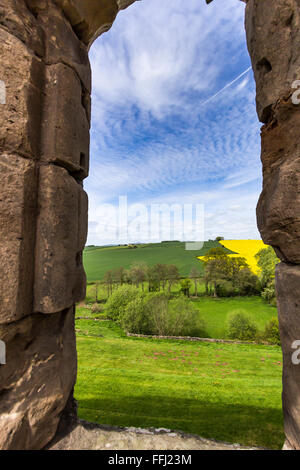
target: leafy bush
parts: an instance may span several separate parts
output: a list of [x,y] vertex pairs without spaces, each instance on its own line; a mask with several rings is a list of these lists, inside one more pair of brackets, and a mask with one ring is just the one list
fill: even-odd
[[279,330],[279,324],[278,320],[275,316],[266,324],[262,337],[263,340],[268,342],[269,343],[279,345],[281,344]]
[[160,335],[163,336],[205,336],[205,325],[203,320],[199,317],[199,313],[192,303],[186,297],[182,296],[176,299],[169,301],[167,295],[160,293],[152,293],[142,297],[140,297],[128,303],[121,320],[122,326],[128,331],[132,333]]
[[169,301],[168,308],[168,327],[169,335],[176,336],[190,336],[203,337],[207,336],[205,332],[205,322],[200,316],[199,312],[192,302],[185,297],[181,296],[173,300]]
[[241,310],[238,310],[231,313],[228,318],[227,323],[227,331],[229,338],[234,339],[245,341],[252,341],[256,339],[258,330],[256,325],[245,311]]
[[146,300],[145,297],[139,296],[128,303],[126,307],[120,320],[121,326],[127,331],[131,333],[140,334],[152,334],[151,323]]
[[272,286],[267,287],[262,291],[261,296],[264,300],[270,303],[276,297],[275,286],[271,285]]
[[157,293],[147,295],[147,307],[145,313],[149,316],[150,322],[151,334],[164,336],[169,334],[168,323],[168,298],[166,295]]
[[224,280],[219,280],[217,285],[216,283],[216,293],[218,297],[229,297],[239,295],[239,289],[233,286],[233,283],[230,281]]
[[100,313],[104,311],[104,305],[98,304],[99,303],[95,303],[92,305],[91,312],[94,314]]
[[269,302],[270,305],[276,308],[277,306],[277,300],[275,296],[274,298],[272,298]]
[[123,285],[116,290],[109,298],[106,304],[105,309],[107,318],[116,321],[121,321],[121,319],[124,314],[126,307],[131,301],[136,299],[140,295],[136,288],[128,285]]

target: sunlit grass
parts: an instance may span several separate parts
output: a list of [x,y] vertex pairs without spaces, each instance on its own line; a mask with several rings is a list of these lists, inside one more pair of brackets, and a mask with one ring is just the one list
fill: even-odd
[[266,325],[270,319],[277,316],[277,309],[266,302],[259,296],[253,296],[249,297],[217,298],[205,297],[201,297],[197,300],[193,300],[194,305],[199,309],[199,313],[205,322],[206,327],[205,329],[208,337],[226,339],[227,335],[227,319],[230,314],[235,311],[245,311],[250,318],[254,321],[257,326],[258,330],[263,331]]
[[212,344],[195,342],[128,338],[114,323],[91,320],[76,320],[78,357],[78,379],[76,387],[76,397],[79,403],[79,416],[90,421],[113,425],[147,427],[154,426],[181,430],[224,441],[265,447],[280,448],[283,442],[281,399],[281,350],[278,346]]

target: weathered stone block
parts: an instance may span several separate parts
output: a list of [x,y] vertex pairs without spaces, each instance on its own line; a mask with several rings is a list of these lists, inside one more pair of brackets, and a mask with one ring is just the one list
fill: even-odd
[[109,30],[119,10],[124,9],[136,1],[137,0],[102,0],[101,9],[99,6],[94,0],[54,0],[63,10],[66,16],[70,21],[79,38],[86,44],[89,45],[99,36],[103,33]]
[[41,449],[51,440],[56,431],[60,417],[76,381],[76,345],[74,329],[74,307],[66,311],[49,316],[35,314],[12,324],[0,326],[0,337],[6,344],[6,364],[0,366],[0,429],[0,450],[12,449],[16,450]]
[[271,105],[275,104],[277,100],[292,92],[292,82],[300,78],[300,58],[299,54],[300,42],[300,36],[298,33],[300,18],[300,14],[299,5],[293,0],[270,0],[266,1],[256,0],[248,0],[246,8],[246,27],[248,47],[252,62],[257,88],[257,108],[259,119],[263,122],[267,122],[270,117],[270,111]]
[[[15,36],[38,56],[43,58],[44,52],[44,40],[43,32],[35,16],[29,8],[30,4],[32,0],[17,1],[5,0],[0,0],[0,28],[6,30]],[[39,2],[40,7],[45,4],[45,0],[35,0]]]
[[[66,64],[72,68],[79,76],[84,88],[90,92],[91,92],[91,70],[88,55],[87,47],[80,40],[75,33],[62,11],[51,2],[45,11],[41,11],[39,15],[39,22],[45,34],[46,42],[46,61],[47,65],[61,63]],[[48,21],[50,17],[52,21]]]
[[265,243],[273,246],[282,261],[287,261],[291,263],[300,264],[300,220],[299,216],[300,198],[300,156],[294,160],[290,159],[279,162],[270,169],[268,175],[265,171],[263,190],[260,197],[257,208],[257,222],[262,238]]
[[76,73],[69,67],[62,64],[52,65],[47,67],[44,107],[43,135],[42,156],[42,160],[56,163],[67,168],[70,172],[74,172],[78,178],[85,178],[88,174],[89,160],[89,125],[86,111],[82,103],[82,88],[81,83]]
[[274,105],[272,113],[272,120],[269,124],[262,127],[261,136],[261,157],[263,165],[264,178],[267,180],[272,176],[272,172],[277,166],[282,164],[286,160],[293,161],[300,157],[300,143],[298,138],[297,138],[300,126],[300,107],[293,105],[291,98],[286,100],[280,100]]
[[294,361],[292,355],[296,353],[296,358],[300,356],[297,352],[299,345],[295,347],[294,341],[300,341],[300,266],[288,265],[284,263],[280,263],[276,269],[276,279],[278,310],[281,341],[283,354],[283,401],[284,423],[285,432],[287,439],[286,447],[300,449],[300,364],[293,363]]
[[1,104],[0,125],[0,150],[8,151],[26,156],[30,158],[35,158],[39,155],[40,135],[40,129],[42,106],[41,107],[42,94],[41,90],[43,83],[43,64],[31,51],[25,44],[11,34],[0,28],[1,57],[0,66],[0,79],[5,83],[6,93],[6,104]]
[[17,320],[31,313],[33,284],[34,264],[33,257],[35,238],[36,194],[37,182],[34,161],[13,155],[1,154],[0,159],[0,185],[1,189],[0,200],[0,258],[1,262],[0,279],[0,324]]
[[85,275],[82,263],[82,251],[84,247],[86,228],[86,211],[82,209],[86,204],[85,200],[86,196],[81,186],[68,173],[65,169],[53,165],[41,166],[40,173],[39,212],[37,227],[36,254],[36,266],[34,304],[35,311],[45,313],[54,313],[69,307],[85,297]]
[[85,191],[81,190],[80,189],[79,196],[79,214],[78,237],[78,245],[79,251],[83,251],[84,248],[86,243],[88,230],[88,197]]

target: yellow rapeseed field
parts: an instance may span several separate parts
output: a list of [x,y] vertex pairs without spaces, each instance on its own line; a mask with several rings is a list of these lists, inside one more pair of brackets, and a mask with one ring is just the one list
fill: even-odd
[[[256,260],[255,256],[261,249],[269,247],[261,240],[223,240],[219,243],[229,250],[234,252],[236,254],[229,254],[229,256],[234,257],[241,257],[245,258],[250,268],[255,274],[259,274],[260,270],[257,264],[257,260]],[[200,260],[203,257],[199,257]]]

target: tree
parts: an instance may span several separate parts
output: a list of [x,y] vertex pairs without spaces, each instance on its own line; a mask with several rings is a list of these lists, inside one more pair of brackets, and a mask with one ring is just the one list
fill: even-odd
[[260,289],[260,284],[258,278],[251,270],[245,258],[243,257],[229,257],[229,261],[231,269],[231,279],[233,287],[237,289],[240,295],[248,295],[255,294],[259,293]]
[[113,276],[113,272],[114,271],[110,270],[106,272],[103,278],[104,284],[106,284],[107,288],[108,297],[112,294]]
[[[215,263],[209,264],[212,261],[220,259],[227,259],[228,257],[223,247],[217,247],[215,248],[211,248],[205,255],[202,259],[204,266],[204,275],[206,295],[210,294],[209,293],[209,287],[212,282],[214,286],[214,295],[217,296],[216,289],[216,282],[213,281],[214,276],[217,280],[216,272],[216,268]],[[222,278],[223,280],[223,275]]]
[[258,294],[261,289],[261,284],[257,276],[251,271],[249,267],[244,267],[239,270],[235,275],[233,279],[233,285],[238,291],[239,295],[249,295]]
[[205,263],[205,273],[207,281],[213,285],[214,289],[214,296],[217,297],[218,295],[218,285],[222,284],[222,281],[230,279],[230,263],[229,258],[226,254],[225,257],[221,256],[222,257],[213,258]]
[[248,264],[245,258],[243,257],[228,257],[231,271],[231,274],[233,282],[238,279],[238,277],[241,271],[245,270],[249,270],[251,272]]
[[98,281],[96,281],[93,287],[93,290],[95,298],[95,303],[98,303],[99,299],[100,282]]
[[249,295],[259,292],[259,284],[257,276],[251,271],[245,258],[236,256],[229,256],[222,248],[219,247],[210,249],[203,259],[205,267],[205,272],[204,277],[206,284],[206,293],[208,293],[208,288],[209,284],[213,284],[214,296],[224,296],[241,294],[239,295]]
[[130,269],[125,269],[124,272],[124,283],[128,284],[132,284],[132,281],[130,275]]
[[168,269],[166,265],[160,263],[156,263],[153,268],[157,275],[157,279],[158,279],[160,283],[162,283],[163,290],[165,289],[166,281],[167,281]]
[[256,255],[257,262],[258,266],[261,270],[260,276],[263,287],[266,287],[274,281],[275,275],[275,271],[276,265],[281,261],[277,257],[275,253],[273,248],[270,246],[260,250]]
[[172,285],[176,283],[179,277],[179,272],[177,266],[173,265],[169,265],[167,268],[168,287],[169,294],[171,291]]
[[153,292],[160,291],[160,280],[159,275],[155,267],[153,266],[152,266],[148,268],[147,275],[148,280],[149,284],[149,292]]
[[202,259],[202,260],[204,263],[204,264],[212,260],[217,259],[224,259],[228,258],[227,252],[226,252],[224,248],[220,247],[214,247],[216,248],[211,248],[205,255]]
[[122,285],[124,283],[125,275],[125,271],[124,267],[120,266],[122,267],[116,268],[113,272],[113,278],[116,283]]
[[198,280],[201,276],[200,271],[196,267],[192,267],[189,277],[194,280],[195,290],[195,296],[199,295],[198,294],[197,289],[197,282]]
[[189,295],[191,284],[191,280],[189,279],[182,279],[180,282],[181,286],[181,290],[185,296],[189,297]]
[[217,241],[221,241],[224,240],[224,237],[220,236],[217,236],[215,240]]
[[144,282],[147,278],[147,266],[144,262],[140,262],[132,265],[129,272],[129,276],[132,282],[132,283],[136,284],[136,287],[139,287],[140,283],[142,283],[142,289],[144,292]]

